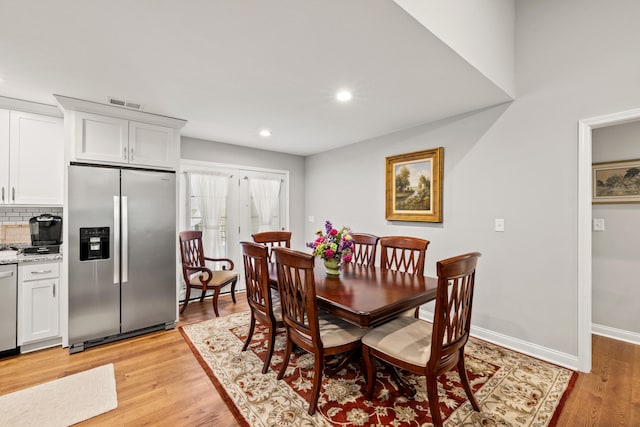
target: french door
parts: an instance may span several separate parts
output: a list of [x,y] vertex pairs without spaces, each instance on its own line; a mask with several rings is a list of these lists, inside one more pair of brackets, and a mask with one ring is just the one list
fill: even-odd
[[[288,229],[288,199],[289,189],[288,180],[289,172],[229,166],[227,165],[193,161],[183,161],[180,188],[180,217],[181,229],[205,229],[205,216],[212,212],[203,213],[200,208],[203,204],[196,199],[203,193],[194,186],[195,178],[201,179],[208,174],[213,175],[218,182],[223,176],[228,183],[225,206],[216,225],[216,233],[203,233],[203,247],[215,247],[217,254],[209,254],[205,252],[205,256],[230,258],[234,263],[236,272],[241,276],[235,290],[245,290],[242,256],[239,241],[252,241],[251,235],[260,231],[283,230]],[[205,242],[204,240],[215,234],[216,242]],[[184,292],[181,288],[180,299],[184,298]],[[183,283],[181,274],[178,283]]]
[[240,171],[239,192],[240,200],[240,241],[247,240],[252,240],[251,235],[258,232],[288,230],[287,221],[288,217],[285,207],[287,203],[286,196],[287,181],[285,173],[250,170],[245,169]]

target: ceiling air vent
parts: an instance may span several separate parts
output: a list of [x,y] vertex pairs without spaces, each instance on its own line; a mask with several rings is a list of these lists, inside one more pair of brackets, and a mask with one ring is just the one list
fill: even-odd
[[109,97],[107,99],[109,104],[134,110],[142,110],[142,106],[141,104]]

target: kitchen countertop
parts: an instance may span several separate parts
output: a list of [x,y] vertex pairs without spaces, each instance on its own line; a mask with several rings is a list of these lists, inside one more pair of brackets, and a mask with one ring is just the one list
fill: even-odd
[[55,254],[37,255],[27,255],[19,254],[14,250],[4,250],[0,252],[0,265],[10,264],[14,264],[33,263],[55,261],[64,259],[62,253]]

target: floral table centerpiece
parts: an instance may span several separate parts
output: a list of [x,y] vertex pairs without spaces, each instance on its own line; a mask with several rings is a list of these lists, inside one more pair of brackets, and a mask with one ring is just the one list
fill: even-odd
[[326,221],[324,233],[320,228],[316,232],[317,238],[312,242],[308,243],[307,246],[313,249],[313,255],[322,258],[328,275],[334,276],[338,276],[341,266],[352,261],[352,253],[353,241],[348,227],[343,227],[339,230],[333,227],[331,221]]

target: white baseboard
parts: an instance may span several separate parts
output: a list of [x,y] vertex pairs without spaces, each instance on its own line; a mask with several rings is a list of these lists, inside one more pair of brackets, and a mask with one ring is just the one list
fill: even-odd
[[591,329],[592,333],[598,335],[638,345],[640,345],[640,333],[632,332],[611,327],[596,324],[592,324],[592,328]]
[[527,355],[577,371],[579,370],[579,361],[577,356],[568,354],[522,340],[482,328],[471,326],[471,335],[476,337]]
[[[472,325],[471,330],[471,336],[493,343],[518,352],[573,370],[579,371],[579,361],[577,356],[564,353],[535,344],[499,333],[486,329]],[[420,310],[420,318],[430,321],[433,321],[433,313]]]

